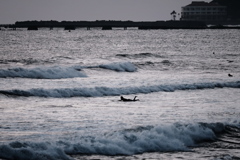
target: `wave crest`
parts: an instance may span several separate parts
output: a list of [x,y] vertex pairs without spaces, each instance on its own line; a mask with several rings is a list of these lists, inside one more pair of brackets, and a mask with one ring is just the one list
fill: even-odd
[[125,129],[99,135],[98,134],[90,136],[86,135],[78,136],[71,140],[52,142],[12,142],[9,144],[0,145],[0,158],[11,159],[34,159],[39,160],[44,157],[47,160],[52,160],[59,159],[68,160],[72,159],[68,155],[80,154],[83,155],[91,155],[95,154],[100,155],[114,156],[119,155],[129,155],[140,154],[148,152],[161,152],[184,151],[189,151],[191,147],[197,146],[200,143],[218,141],[217,135],[226,133],[229,133],[228,128],[235,127],[233,126],[226,125],[222,123],[198,123],[186,124],[177,123],[153,126],[140,126],[135,128]]
[[173,92],[177,90],[189,90],[206,89],[221,88],[225,87],[232,88],[240,88],[240,81],[236,81],[238,82],[216,82],[202,83],[184,84],[180,84],[174,85],[176,84],[162,85],[147,86],[120,88],[99,87],[89,88],[71,88],[49,89],[40,89],[20,90],[14,89],[16,90],[0,90],[0,94],[19,96],[23,96],[50,97],[62,98],[75,97],[94,97],[113,96],[124,95],[133,94],[137,94],[141,93],[145,94],[153,92]]
[[188,147],[196,146],[198,143],[205,142],[213,141],[217,139],[215,128],[219,129],[219,133],[223,132],[225,127],[224,124],[219,123],[213,124],[195,123],[197,124],[181,124],[177,123],[172,125],[150,126],[141,126],[136,128],[119,131],[99,137],[81,137],[79,143],[75,143],[70,145],[71,147],[65,149],[65,152],[69,154],[92,154],[115,155],[128,155],[141,154],[147,152],[156,152],[179,151],[187,151],[191,150]]
[[143,53],[131,54],[116,54],[117,57],[121,57],[134,58],[134,59],[137,58],[145,58],[152,57],[157,58],[161,58],[165,57],[160,54],[152,53],[145,52],[147,53]]
[[82,72],[81,73],[81,69],[74,67],[58,67],[54,66],[56,67],[45,67],[28,69],[24,68],[20,68],[4,69],[6,70],[1,69],[0,72],[0,78],[5,78],[9,77],[13,78],[17,77],[21,78],[25,78],[44,79],[54,79],[67,78],[82,77],[86,77],[86,74]]
[[98,65],[99,66],[81,66],[61,67],[56,67],[58,66],[50,67],[46,67],[30,68],[32,69],[17,67],[19,68],[1,69],[0,70],[0,78],[24,78],[43,79],[55,79],[68,78],[83,77],[87,77],[87,76],[82,70],[82,69],[89,68],[100,68],[117,71],[120,72],[133,72],[137,71],[137,69],[133,63],[129,62],[114,62],[114,63]]
[[25,143],[17,142],[13,142],[7,145],[0,145],[0,158],[8,159],[29,160],[73,160],[72,158],[65,154],[65,153],[62,149],[45,142],[41,143],[37,143],[23,142]]
[[117,62],[113,63],[104,65],[99,65],[99,67],[104,69],[108,69],[120,72],[134,72],[138,69],[131,63],[129,62],[125,62],[119,63],[121,62]]

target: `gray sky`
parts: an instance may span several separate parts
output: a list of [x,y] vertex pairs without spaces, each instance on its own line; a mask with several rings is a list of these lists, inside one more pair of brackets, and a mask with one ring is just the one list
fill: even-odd
[[[198,0],[0,0],[0,24],[11,24],[17,21],[35,20],[39,20],[76,21],[85,20],[89,21],[102,20],[121,20],[144,21],[171,20],[171,16],[170,13],[174,10],[179,13],[181,11],[181,7],[189,4],[193,1],[200,1]],[[210,2],[212,0],[205,0],[206,2]]]

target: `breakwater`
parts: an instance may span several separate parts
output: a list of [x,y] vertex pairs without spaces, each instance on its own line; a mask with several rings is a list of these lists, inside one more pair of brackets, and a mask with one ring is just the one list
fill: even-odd
[[122,28],[126,29],[128,28],[135,27],[139,29],[205,29],[207,25],[203,22],[193,21],[163,21],[147,22],[143,22],[123,21],[64,21],[60,22],[56,21],[24,21],[22,22],[17,22],[14,24],[6,26],[9,28],[27,28],[30,30],[36,30],[39,28],[51,28],[49,29],[56,28],[64,28],[67,30],[73,30],[77,28],[85,28],[89,29],[94,28],[101,28],[104,30],[110,30],[113,28]]
[[199,21],[164,21],[144,22],[122,21],[107,21],[103,20],[101,21],[60,21],[62,22],[54,21],[28,21],[16,22],[15,24],[1,25],[0,26],[1,27],[10,28],[14,30],[17,28],[26,28],[29,30],[37,30],[40,28],[51,28],[49,29],[58,28],[63,28],[66,30],[74,30],[78,28],[86,28],[88,31],[92,28],[100,28],[103,30],[111,30],[114,28],[121,28],[125,29],[132,28],[137,28],[142,30],[157,29],[240,29],[240,27],[239,26],[231,27],[221,25],[207,26],[206,23]]

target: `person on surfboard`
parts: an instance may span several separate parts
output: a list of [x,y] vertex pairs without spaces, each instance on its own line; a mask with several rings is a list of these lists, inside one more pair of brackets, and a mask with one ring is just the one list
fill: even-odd
[[130,99],[124,98],[122,95],[120,98],[121,100],[119,101],[139,101],[139,99],[136,99],[137,96],[134,97],[134,99]]

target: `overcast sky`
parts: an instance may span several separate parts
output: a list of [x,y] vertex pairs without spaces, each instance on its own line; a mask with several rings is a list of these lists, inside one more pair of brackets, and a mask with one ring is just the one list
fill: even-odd
[[[121,20],[144,21],[171,20],[171,17],[170,13],[174,10],[179,13],[181,11],[181,7],[189,4],[194,0],[0,0],[0,24],[11,24],[17,21],[36,20],[51,20],[64,21],[62,20],[71,21],[78,21],[85,20],[89,21],[102,20]],[[210,2],[212,0],[205,0],[206,2]]]

